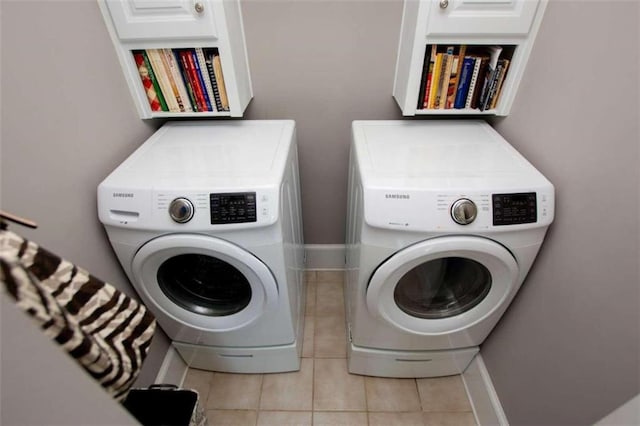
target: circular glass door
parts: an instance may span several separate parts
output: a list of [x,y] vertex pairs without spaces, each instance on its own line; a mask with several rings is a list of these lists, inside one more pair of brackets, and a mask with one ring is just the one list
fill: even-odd
[[410,246],[396,253],[380,265],[372,275],[367,290],[366,301],[369,312],[397,328],[423,334],[442,334],[470,327],[488,316],[502,305],[516,290],[519,270],[515,259],[503,246],[483,237],[453,236],[430,239]]
[[451,317],[467,311],[479,304],[489,292],[491,285],[491,274],[485,266],[474,260],[461,257],[444,257],[422,263],[410,270],[401,277],[394,290],[394,300],[398,307],[407,314],[418,318],[431,319],[437,319]]
[[239,328],[259,319],[265,312],[277,308],[278,288],[274,276],[264,263],[249,252],[234,244],[217,238],[201,235],[175,234],[156,238],[148,242],[138,250],[132,262],[134,285],[142,296],[168,316],[184,324],[208,331],[227,331]]
[[172,257],[163,262],[158,269],[157,278],[159,286],[166,296],[185,309],[200,314],[212,316],[222,316],[234,314],[245,308],[251,300],[251,285],[245,276],[234,266],[218,258],[209,255],[189,253]]

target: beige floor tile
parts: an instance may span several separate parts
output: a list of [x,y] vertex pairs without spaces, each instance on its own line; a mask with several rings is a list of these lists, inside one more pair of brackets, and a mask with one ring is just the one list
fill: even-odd
[[255,426],[256,424],[257,412],[250,410],[208,410],[206,414],[209,426]]
[[315,317],[308,314],[305,318],[304,335],[303,339],[302,358],[312,358],[314,355],[314,346],[315,324]]
[[258,408],[260,397],[260,393],[263,377],[261,374],[244,374],[214,373],[211,382],[211,388],[207,402],[206,407],[208,409],[243,410],[254,410]]
[[316,281],[316,271],[314,270],[305,270],[305,279],[307,283]]
[[312,426],[312,411],[260,411],[258,415],[257,426]]
[[185,389],[192,389],[198,392],[200,403],[204,405],[208,399],[211,385],[211,381],[214,373],[210,371],[189,368],[182,386]]
[[475,418],[472,412],[424,412],[424,426],[476,426]]
[[313,426],[367,426],[367,412],[321,412],[317,411],[313,413]]
[[380,411],[384,412],[403,411],[421,411],[421,405],[415,379],[365,377],[365,382],[367,405],[369,411]]
[[314,374],[314,382],[313,407],[314,411],[366,411],[366,401],[365,394],[364,377],[350,374],[347,371],[347,366],[346,359],[315,359]]
[[316,291],[317,285],[315,281],[311,282],[307,281],[306,292],[306,298],[305,315],[310,316],[315,315],[316,301]]
[[264,376],[260,403],[260,410],[278,410],[285,411],[292,410],[311,411],[313,398],[313,359],[302,359],[300,371],[288,373],[272,374],[267,374]]
[[331,281],[329,282],[321,282],[316,285],[316,316],[340,315],[344,315],[345,310],[344,305],[343,286],[342,282],[337,282]]
[[416,379],[417,383],[423,411],[430,412],[465,412],[472,411],[461,377],[458,375],[445,377],[436,378]]
[[333,315],[331,316],[316,316],[315,321],[314,356],[318,358],[345,358],[347,353],[346,346],[346,332],[345,319],[344,315]]
[[316,281],[319,283],[335,282],[342,283],[344,279],[344,270],[317,270],[316,273]]
[[424,426],[423,412],[371,412],[368,414],[369,420],[369,426]]

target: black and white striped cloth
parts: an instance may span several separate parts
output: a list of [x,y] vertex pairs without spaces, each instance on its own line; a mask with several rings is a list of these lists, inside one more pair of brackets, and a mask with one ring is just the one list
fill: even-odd
[[97,381],[117,400],[123,399],[138,375],[152,339],[156,324],[154,317],[143,305],[110,285],[96,278],[84,270],[10,231],[3,229],[0,233],[0,279],[6,292],[12,296],[18,306],[36,320],[43,332],[63,348]]

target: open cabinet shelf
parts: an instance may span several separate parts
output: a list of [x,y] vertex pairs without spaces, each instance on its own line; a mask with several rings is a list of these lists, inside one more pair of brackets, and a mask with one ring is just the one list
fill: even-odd
[[168,0],[161,3],[144,0],[98,0],[99,5],[140,118],[206,117],[241,117],[253,95],[239,0]]
[[422,115],[508,115],[521,79],[546,6],[546,0],[488,0],[481,2],[473,0],[405,0],[393,91],[393,95],[405,116]]

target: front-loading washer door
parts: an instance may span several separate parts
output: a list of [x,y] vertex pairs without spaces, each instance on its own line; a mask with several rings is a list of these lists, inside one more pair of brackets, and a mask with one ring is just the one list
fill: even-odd
[[174,234],[160,237],[148,242],[138,250],[132,261],[132,270],[137,286],[157,308],[165,314],[186,325],[208,331],[227,331],[239,328],[257,320],[267,311],[277,306],[278,290],[277,283],[268,267],[251,253],[236,245],[224,240],[209,236],[189,234]]
[[510,252],[501,245],[486,238],[469,236],[452,236],[425,240],[401,250],[390,257],[377,268],[370,279],[366,295],[367,308],[371,314],[381,319],[394,327],[413,333],[437,335],[459,331],[477,324],[509,300],[511,296],[517,289],[519,271],[516,261]]

